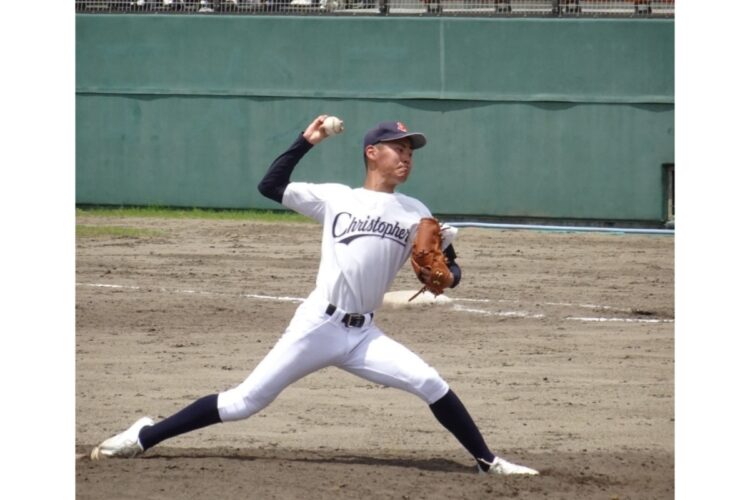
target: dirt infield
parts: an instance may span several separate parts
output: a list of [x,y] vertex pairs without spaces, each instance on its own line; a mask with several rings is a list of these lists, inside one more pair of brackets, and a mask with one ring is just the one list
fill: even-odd
[[[86,457],[93,445],[130,425],[138,416],[166,417],[198,398],[239,384],[280,336],[299,301],[311,291],[318,265],[320,228],[315,224],[78,217],[77,224],[152,229],[157,234],[145,237],[80,237],[77,241],[76,298],[76,450],[76,497],[81,499],[384,498],[664,499],[674,497],[674,238],[667,236],[583,234],[461,229],[456,244],[465,279],[444,304],[384,308],[377,312],[378,325],[438,369],[471,411],[491,447],[503,456],[541,470],[540,477],[490,478],[477,475],[471,459],[416,396],[380,387],[330,367],[289,387],[271,406],[247,420],[210,427],[166,442],[137,459],[93,462]],[[417,290],[408,265],[399,275],[392,290]]]

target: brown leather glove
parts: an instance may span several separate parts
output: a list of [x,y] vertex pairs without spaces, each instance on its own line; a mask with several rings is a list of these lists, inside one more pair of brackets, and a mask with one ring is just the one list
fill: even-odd
[[452,275],[445,257],[442,251],[442,240],[439,222],[433,218],[422,218],[417,228],[412,250],[411,263],[417,277],[424,285],[422,289],[409,299],[409,302],[427,289],[436,296],[443,293],[444,289],[452,283]]

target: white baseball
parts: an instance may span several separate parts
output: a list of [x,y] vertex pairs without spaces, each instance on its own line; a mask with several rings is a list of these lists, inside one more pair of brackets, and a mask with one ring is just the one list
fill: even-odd
[[344,125],[342,120],[337,117],[333,116],[328,116],[324,121],[322,126],[328,136],[336,135],[344,131]]

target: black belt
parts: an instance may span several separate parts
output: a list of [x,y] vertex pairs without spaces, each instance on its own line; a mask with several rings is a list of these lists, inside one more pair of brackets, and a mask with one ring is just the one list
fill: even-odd
[[[368,316],[373,317],[374,313],[361,314],[357,313],[347,313],[342,317],[341,321],[348,327],[355,327],[359,328],[363,326]],[[326,310],[326,314],[330,316],[335,312],[337,308],[333,304],[329,304]]]

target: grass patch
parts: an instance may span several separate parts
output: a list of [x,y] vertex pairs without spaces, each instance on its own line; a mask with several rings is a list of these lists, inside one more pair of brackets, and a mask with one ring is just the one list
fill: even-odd
[[76,208],[76,216],[123,217],[149,217],[158,218],[191,219],[229,220],[276,222],[312,222],[312,219],[290,211],[262,210],[231,210],[192,208],[146,207],[109,207],[88,206]]
[[161,237],[167,235],[162,231],[148,229],[117,226],[98,226],[76,225],[76,238],[83,238],[110,237],[133,238],[144,238]]

